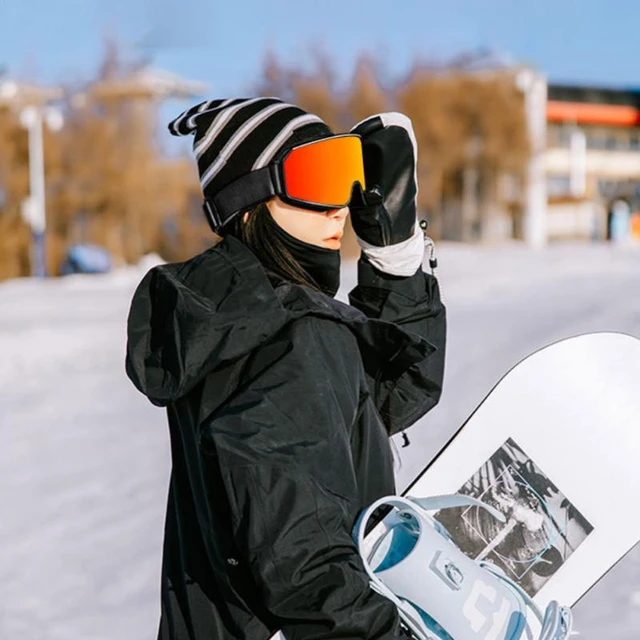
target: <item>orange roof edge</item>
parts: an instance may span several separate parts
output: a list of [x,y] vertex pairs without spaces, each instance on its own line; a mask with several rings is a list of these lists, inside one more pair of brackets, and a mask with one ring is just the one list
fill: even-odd
[[548,101],[546,110],[547,120],[551,122],[573,122],[579,124],[594,124],[622,126],[640,126],[640,110],[630,106],[567,102],[559,101]]

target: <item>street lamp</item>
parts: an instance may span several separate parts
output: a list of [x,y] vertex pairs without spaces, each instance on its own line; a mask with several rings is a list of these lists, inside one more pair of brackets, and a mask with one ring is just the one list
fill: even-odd
[[46,217],[45,212],[45,185],[43,143],[43,123],[54,131],[58,131],[63,125],[62,111],[48,105],[52,102],[60,99],[63,95],[62,89],[54,87],[44,87],[4,78],[0,83],[0,107],[6,107],[16,111],[22,124],[29,132],[29,173],[30,195],[23,203],[22,210],[23,219],[31,226],[33,237],[32,264],[32,275],[46,277],[45,244]]
[[32,229],[32,267],[33,275],[37,277],[46,277],[46,199],[43,142],[43,123],[52,131],[59,131],[63,125],[63,116],[60,110],[53,107],[42,107],[30,105],[21,109],[19,116],[21,124],[28,130],[29,140],[29,173],[30,195],[22,204],[22,216]]

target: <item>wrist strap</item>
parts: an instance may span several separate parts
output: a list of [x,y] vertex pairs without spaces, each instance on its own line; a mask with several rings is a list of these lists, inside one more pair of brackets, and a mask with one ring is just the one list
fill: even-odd
[[369,244],[356,235],[357,242],[373,266],[381,271],[391,275],[400,276],[412,276],[422,265],[424,257],[424,237],[422,229],[416,221],[412,237],[399,243],[382,247]]

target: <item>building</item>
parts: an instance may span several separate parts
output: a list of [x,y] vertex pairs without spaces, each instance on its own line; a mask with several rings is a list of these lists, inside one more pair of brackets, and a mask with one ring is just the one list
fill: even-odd
[[535,248],[557,240],[611,240],[619,242],[640,241],[640,90],[572,84],[549,83],[544,75],[532,67],[516,64],[511,60],[482,59],[476,67],[456,69],[454,73],[489,79],[500,77],[511,78],[522,94],[530,145],[530,155],[524,174],[499,173],[488,177],[479,174],[471,161],[463,169],[459,193],[449,198],[442,206],[443,238],[467,241],[499,242],[510,239],[520,240]]
[[548,97],[546,109],[547,137],[545,160],[547,195],[547,232],[549,240],[564,238],[624,240],[640,238],[640,90],[618,89],[581,85],[551,84],[547,88]]

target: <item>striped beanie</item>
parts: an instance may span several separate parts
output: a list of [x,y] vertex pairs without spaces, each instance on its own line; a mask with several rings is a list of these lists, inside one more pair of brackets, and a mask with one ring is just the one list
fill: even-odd
[[292,146],[333,135],[333,133],[321,118],[271,96],[246,99],[219,99],[202,102],[185,111],[169,124],[169,130],[174,136],[194,135],[193,149],[197,161],[203,195],[207,198],[213,197],[218,191],[237,178],[268,165],[282,152]]

